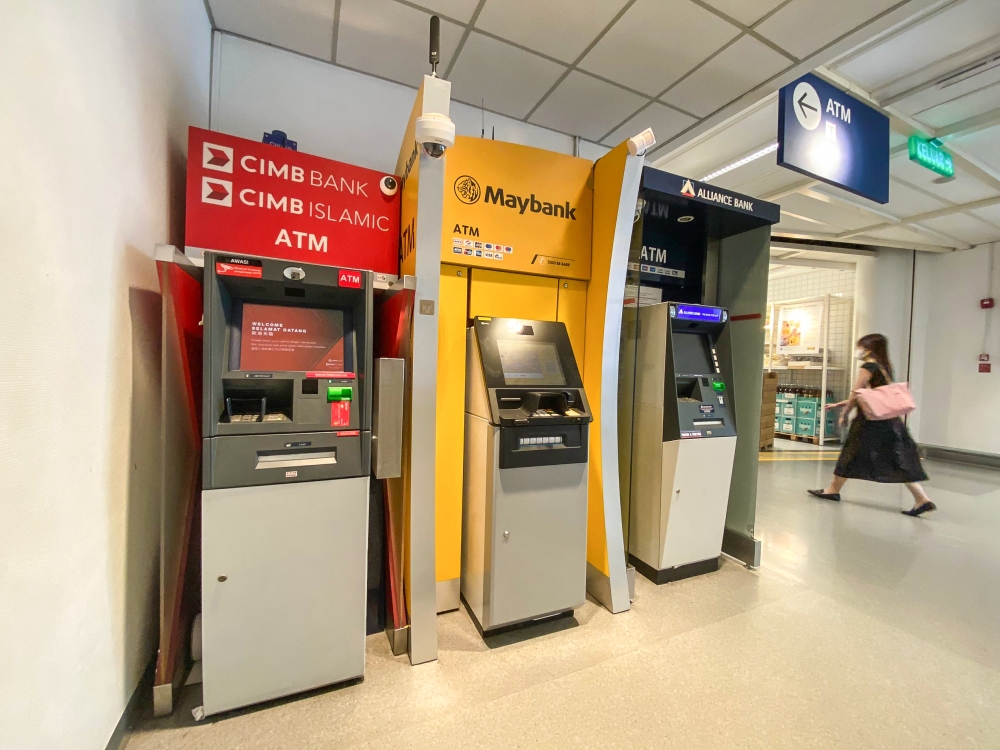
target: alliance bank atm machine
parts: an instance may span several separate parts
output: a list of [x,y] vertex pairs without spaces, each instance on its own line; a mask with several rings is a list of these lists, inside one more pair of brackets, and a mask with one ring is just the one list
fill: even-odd
[[641,573],[658,584],[718,569],[721,552],[736,445],[735,409],[731,399],[733,389],[728,311],[722,308],[678,303],[662,303],[640,307],[638,313],[640,331],[636,353],[635,412],[633,424],[632,489],[629,524],[629,558]]
[[372,279],[371,272],[205,253],[204,310],[202,557],[203,693],[206,715],[362,676],[365,660],[367,546],[371,435]]
[[584,603],[586,594],[587,505],[589,430],[592,415],[564,323],[477,317],[468,331],[461,581],[461,594],[481,634],[528,621],[571,611]]

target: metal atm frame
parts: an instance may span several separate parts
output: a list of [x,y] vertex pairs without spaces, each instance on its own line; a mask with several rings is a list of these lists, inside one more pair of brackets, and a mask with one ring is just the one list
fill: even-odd
[[[372,407],[372,272],[206,252],[204,287],[202,582],[204,712],[211,714],[362,676],[365,663],[366,588]],[[261,369],[259,362],[279,360],[251,342],[243,349],[247,320],[254,332],[277,326],[283,336],[311,332],[282,322],[261,322],[284,315],[286,320],[318,321],[312,331],[322,331],[335,343],[319,360],[343,362],[339,369],[295,370]],[[343,354],[337,356],[336,326],[339,319]],[[245,365],[249,352],[257,364]]]
[[[574,610],[585,602],[586,594],[587,501],[589,425],[593,418],[564,323],[476,317],[468,331],[461,585],[461,596],[481,634]],[[512,378],[503,368],[518,355],[517,347],[535,347],[539,373],[549,372],[562,384],[529,381],[543,376]]]
[[728,311],[723,308],[679,303],[661,303],[638,308],[639,329],[635,381],[636,410],[633,425],[633,451],[629,529],[629,559],[644,576],[659,584],[717,570],[721,553],[737,438]]

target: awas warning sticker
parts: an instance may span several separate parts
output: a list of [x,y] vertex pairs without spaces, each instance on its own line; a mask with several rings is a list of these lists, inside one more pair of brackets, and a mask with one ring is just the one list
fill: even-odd
[[233,276],[249,278],[262,278],[263,271],[262,266],[262,261],[258,259],[240,258],[228,258],[216,261],[216,274],[224,276]]

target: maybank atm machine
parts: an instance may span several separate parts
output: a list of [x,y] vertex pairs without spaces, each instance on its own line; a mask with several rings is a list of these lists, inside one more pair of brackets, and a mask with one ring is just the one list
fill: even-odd
[[638,308],[640,334],[636,354],[635,391],[636,408],[633,423],[629,558],[642,574],[659,584],[717,569],[721,552],[737,437],[728,333],[729,315],[724,308],[678,303],[661,303]]
[[496,629],[570,611],[584,604],[586,592],[588,437],[592,417],[565,323],[476,317],[468,332],[461,594],[480,632],[485,635]]
[[362,676],[365,662],[367,539],[371,437],[372,279],[371,272],[262,259],[205,253],[204,292],[202,583],[204,712],[211,714]]

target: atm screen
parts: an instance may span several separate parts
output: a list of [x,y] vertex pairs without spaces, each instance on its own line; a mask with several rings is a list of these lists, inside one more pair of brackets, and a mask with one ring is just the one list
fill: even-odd
[[244,303],[242,307],[241,329],[239,333],[239,345],[232,347],[232,354],[238,353],[239,361],[232,364],[232,370],[289,372],[322,371],[345,372],[345,315],[343,309],[323,309],[266,304]]
[[504,379],[507,386],[566,386],[566,380],[562,369],[556,343],[502,339],[497,341]]
[[683,333],[673,332],[673,346],[675,374],[698,375],[714,373],[709,338],[706,334],[692,333]]

